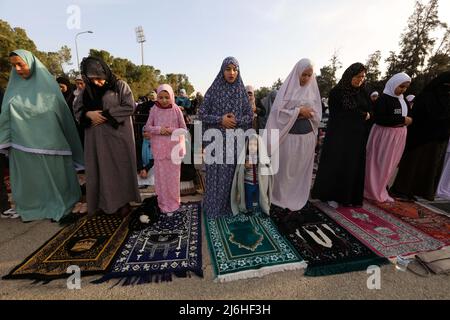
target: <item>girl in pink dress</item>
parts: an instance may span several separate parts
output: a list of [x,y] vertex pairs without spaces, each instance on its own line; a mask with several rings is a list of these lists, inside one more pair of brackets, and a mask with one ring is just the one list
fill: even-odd
[[186,126],[181,109],[175,103],[173,90],[170,85],[164,84],[157,89],[157,101],[151,110],[149,116],[145,129],[150,135],[152,149],[154,160],[155,190],[158,197],[158,205],[162,212],[171,216],[180,206],[180,183],[181,161],[185,155],[184,138],[181,134],[186,133]]

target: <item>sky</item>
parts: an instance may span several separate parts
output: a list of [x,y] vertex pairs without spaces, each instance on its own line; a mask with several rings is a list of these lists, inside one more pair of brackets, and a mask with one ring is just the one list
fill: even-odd
[[[353,62],[366,62],[368,55],[380,49],[384,60],[391,50],[397,51],[401,33],[406,29],[408,17],[413,13],[415,0],[316,0],[312,1],[298,0],[173,0],[157,1],[119,0],[21,1],[21,10],[10,1],[0,0],[0,19],[7,21],[11,26],[24,28],[41,51],[55,51],[65,44],[71,48],[73,65],[67,68],[76,68],[75,34],[92,29],[93,33],[78,36],[78,45],[80,60],[93,48],[106,50],[116,57],[126,58],[137,64],[141,64],[141,51],[135,35],[135,28],[142,25],[147,41],[144,45],[144,62],[158,69],[163,73],[186,73],[197,91],[205,93],[218,73],[223,59],[228,56],[235,56],[239,61],[244,84],[256,87],[271,86],[278,78],[285,79],[298,60],[308,57],[314,61],[317,74],[321,67],[329,63],[330,58],[336,50],[343,65],[339,75]],[[450,25],[450,0],[440,0],[440,19]],[[79,10],[79,20],[74,20],[73,5]]]

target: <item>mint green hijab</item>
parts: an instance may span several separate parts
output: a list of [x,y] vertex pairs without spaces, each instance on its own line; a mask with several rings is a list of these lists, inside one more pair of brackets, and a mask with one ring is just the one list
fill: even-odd
[[55,79],[41,62],[31,52],[23,50],[12,51],[23,59],[28,65],[31,73],[28,79],[21,78],[13,68],[11,72],[9,82],[4,97],[0,117],[0,150],[10,147],[29,153],[49,155],[71,155],[76,164],[83,165],[84,161],[81,143],[70,111]]

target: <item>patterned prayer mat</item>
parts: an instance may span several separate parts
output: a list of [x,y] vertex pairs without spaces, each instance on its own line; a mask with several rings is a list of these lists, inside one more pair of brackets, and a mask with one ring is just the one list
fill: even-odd
[[225,282],[258,277],[277,272],[292,270],[306,269],[306,264],[298,255],[289,243],[281,236],[272,222],[268,217],[259,216],[253,216],[239,215],[234,217],[211,219],[205,218],[205,223],[207,231],[207,237],[213,265],[216,277],[216,281]]
[[280,230],[293,245],[298,252],[305,260],[308,265],[305,276],[324,276],[364,270],[373,265],[378,265],[387,264],[388,260],[378,256],[343,228],[337,224],[322,211],[311,203],[308,203],[301,211],[293,213],[286,219],[287,215],[282,209],[272,205],[271,216]]
[[185,203],[172,217],[162,214],[158,222],[142,231],[131,232],[128,238],[111,265],[106,275],[93,283],[102,283],[117,278],[123,286],[172,280],[172,275],[180,277],[186,277],[193,273],[200,277],[203,277],[201,248],[201,203]]
[[407,205],[410,204],[406,202],[396,201],[392,203],[387,202],[385,203],[381,203],[374,201],[367,201],[370,203],[396,216],[414,219],[418,219],[419,217],[419,212],[417,208],[418,207]]
[[450,217],[450,202],[446,201],[437,201],[435,202],[429,202],[419,203],[422,205],[426,207],[428,207],[439,213],[447,216]]
[[375,252],[387,258],[393,258],[402,255],[409,255],[421,252],[441,249],[444,245],[442,242],[437,240],[418,230],[408,224],[403,222],[394,216],[375,206],[368,203],[365,203],[363,208],[342,208],[334,209],[323,203],[317,203],[316,205],[329,215],[333,219]]
[[[446,245],[450,245],[450,217],[445,215],[441,214],[439,209],[434,207],[437,203],[428,203],[424,204],[420,203],[394,202],[396,203],[373,203],[377,206],[381,208],[385,211],[392,214],[403,221],[432,237],[442,242]],[[416,215],[413,216],[400,214],[404,212],[411,212],[416,211]]]
[[32,279],[46,281],[68,277],[67,271],[68,267],[74,265],[80,267],[82,276],[100,274],[105,272],[126,238],[128,231],[128,218],[124,219],[115,215],[99,215],[97,216],[84,218],[76,223],[63,229],[54,236],[46,243],[22,263],[11,271],[4,279]]

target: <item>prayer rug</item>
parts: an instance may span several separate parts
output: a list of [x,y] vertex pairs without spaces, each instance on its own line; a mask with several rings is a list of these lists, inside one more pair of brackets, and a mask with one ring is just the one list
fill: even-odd
[[374,201],[368,201],[371,203],[388,212],[400,217],[404,217],[408,218],[415,219],[419,218],[419,212],[416,207],[408,205],[406,205],[410,203],[398,201],[392,202],[381,203]]
[[[432,237],[442,242],[446,245],[450,245],[450,217],[442,214],[438,208],[433,208],[437,203],[416,203],[396,202],[393,204],[387,204],[373,203],[385,211],[392,214],[403,221]],[[412,216],[399,214],[399,212],[405,212],[408,211],[416,211],[418,215]]]
[[180,181],[180,196],[184,196],[195,195],[197,192],[196,187],[194,181],[185,181],[187,182],[182,181],[181,183]]
[[123,286],[155,282],[172,281],[172,275],[179,277],[187,277],[193,273],[200,277],[203,277],[201,248],[201,202],[182,204],[179,210],[175,212],[173,216],[161,215],[158,222],[141,231],[131,232],[128,238],[111,265],[106,275],[93,283],[102,283],[116,278]]
[[430,208],[439,213],[447,216],[450,217],[450,202],[446,201],[436,201],[434,202],[429,202],[419,203],[422,205],[426,207]]
[[308,265],[305,276],[323,276],[339,274],[349,272],[367,270],[369,266],[387,264],[388,260],[378,256],[357,239],[335,222],[322,211],[311,203],[309,203],[300,211],[291,213],[289,217],[284,210],[275,206],[271,207],[271,216],[282,233],[292,244]]
[[337,209],[332,208],[325,204],[321,203],[317,203],[316,205],[357,238],[376,253],[387,258],[394,258],[401,255],[411,255],[416,253],[441,249],[444,245],[442,242],[429,236],[381,209],[366,202],[363,208],[345,208],[341,207]]
[[291,270],[302,270],[306,268],[306,264],[298,255],[290,244],[280,235],[272,221],[267,217],[257,215],[253,216],[241,215],[231,217],[226,217],[215,219],[209,219],[205,217],[205,222],[209,247],[213,266],[216,277],[215,281],[222,282],[226,282],[257,277],[261,277],[272,273]]
[[205,191],[205,185],[204,178],[200,171],[196,169],[196,175],[194,180],[185,182],[181,180],[180,187],[180,194],[181,196],[185,196],[194,195],[198,193],[203,194]]
[[80,268],[82,276],[100,274],[105,272],[126,238],[128,231],[128,218],[125,219],[115,215],[100,215],[92,217],[87,217],[80,220],[76,223],[63,229],[54,236],[22,263],[11,271],[4,279],[32,279],[46,281],[68,277],[67,271],[68,267],[74,265]]

